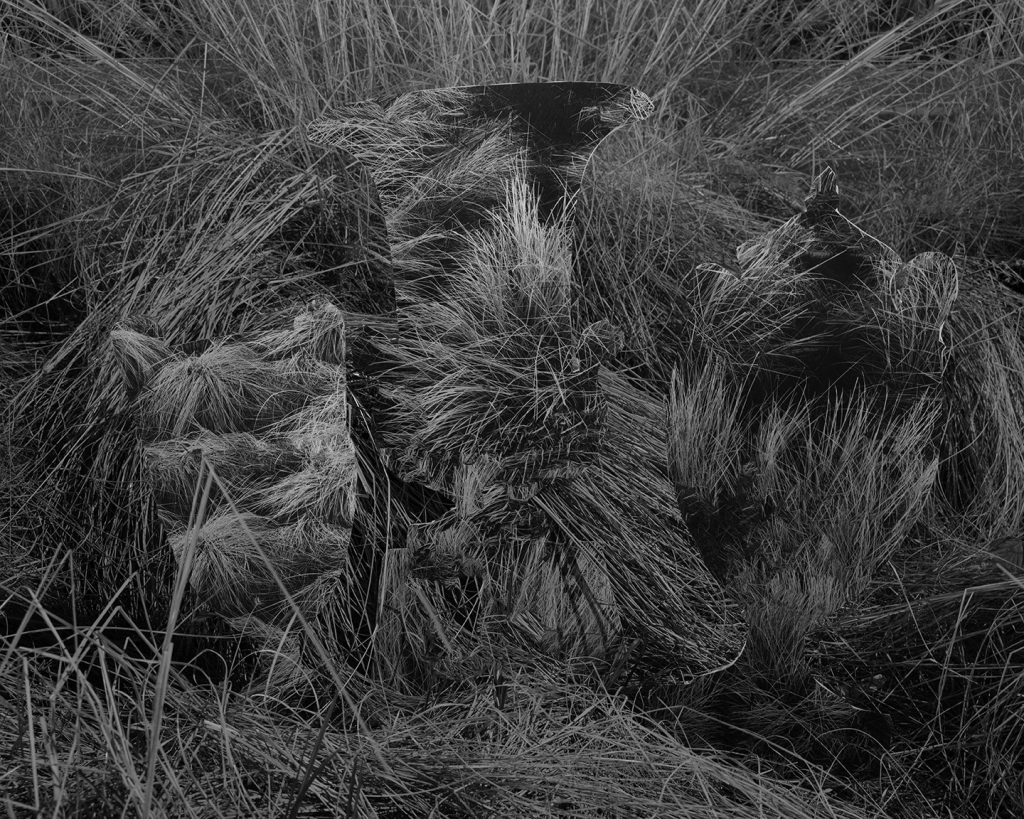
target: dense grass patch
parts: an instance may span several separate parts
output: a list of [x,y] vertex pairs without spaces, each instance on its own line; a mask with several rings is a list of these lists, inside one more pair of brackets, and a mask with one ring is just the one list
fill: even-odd
[[[13,815],[752,816],[1019,815],[1024,809],[1021,617],[1024,356],[1017,313],[979,285],[977,256],[1011,271],[1020,254],[1024,7],[1020,3],[614,2],[527,4],[372,2],[25,2],[0,5],[0,557],[0,751],[4,805]],[[459,129],[457,96],[403,94],[448,85],[548,80],[628,82],[652,96],[655,114],[604,142],[572,207],[548,219],[536,209],[523,145],[501,121]]]

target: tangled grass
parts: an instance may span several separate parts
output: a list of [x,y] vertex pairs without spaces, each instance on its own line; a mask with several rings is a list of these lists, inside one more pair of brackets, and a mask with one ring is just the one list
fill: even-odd
[[[1024,11],[1018,3],[946,3],[908,15],[861,4],[593,3],[558,6],[392,3],[115,3],[0,4],[0,226],[0,491],[3,495],[0,639],[2,798],[9,811],[49,815],[795,816],[1018,815],[1022,809],[1021,623],[1022,348],[1017,324],[964,296],[971,279],[952,251],[1019,256],[1020,48]],[[458,128],[458,94],[404,93],[418,87],[567,77],[632,83],[654,93],[655,115],[606,141],[572,210],[545,219],[528,187],[530,154],[504,124]],[[826,158],[844,187],[827,231],[798,210]]]

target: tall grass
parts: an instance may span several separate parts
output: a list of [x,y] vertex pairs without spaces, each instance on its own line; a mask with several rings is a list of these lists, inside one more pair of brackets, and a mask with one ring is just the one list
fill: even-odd
[[[1019,257],[1022,5],[1018,2],[909,4],[808,2],[327,2],[46,2],[0,0],[0,457],[2,596],[0,747],[10,763],[2,800],[9,811],[51,815],[662,815],[1016,815],[1020,813],[1020,581],[1006,547],[1020,541],[1022,348],[1017,328],[964,299],[965,262],[922,250]],[[557,222],[541,220],[523,183],[524,158],[499,123],[470,144],[453,139],[426,98],[403,92],[450,85],[566,79],[632,83],[655,99],[655,115],[604,143],[574,209]],[[871,256],[871,283],[836,296],[795,261],[801,200],[825,164],[839,172],[842,212],[890,247]]]

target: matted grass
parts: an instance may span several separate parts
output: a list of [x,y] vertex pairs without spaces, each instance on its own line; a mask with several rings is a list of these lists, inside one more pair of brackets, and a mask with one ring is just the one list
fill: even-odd
[[[0,799],[12,815],[755,816],[1019,815],[1023,811],[1021,706],[1021,340],[1016,327],[970,305],[957,261],[924,250],[1019,257],[1024,13],[1021,3],[673,2],[522,4],[375,2],[24,2],[0,4],[0,558],[0,688]],[[454,141],[425,96],[389,104],[410,89],[549,78],[633,83],[655,99],[655,116],[606,140],[566,221],[542,224],[522,186],[523,158],[502,127]],[[839,172],[842,212],[891,247],[873,256],[871,282],[835,297],[791,257],[802,240],[790,220],[824,164]]]

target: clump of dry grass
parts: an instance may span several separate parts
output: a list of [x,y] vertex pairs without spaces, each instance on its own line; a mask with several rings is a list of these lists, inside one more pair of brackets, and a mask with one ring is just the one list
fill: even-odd
[[343,382],[334,382],[332,389],[288,421],[288,431],[280,430],[304,456],[304,467],[261,493],[260,502],[280,517],[305,517],[334,524],[347,525],[353,521],[355,503],[354,488],[357,484],[357,462],[350,433],[346,399]]
[[275,482],[301,469],[303,461],[301,452],[295,447],[242,432],[226,434],[201,433],[191,438],[173,438],[153,442],[146,447],[145,458],[158,506],[166,515],[186,523],[192,507],[194,494],[205,466],[212,467],[231,501],[243,508],[252,508],[266,514],[270,511],[259,503],[261,492],[269,491]]
[[190,582],[197,596],[210,608],[232,618],[255,613],[264,615],[283,596],[277,584],[284,580],[287,592],[314,582],[324,571],[346,565],[350,533],[347,528],[326,526],[313,519],[290,525],[282,525],[254,515],[234,510],[209,519],[200,526],[171,532],[168,537],[168,544],[179,561],[183,561],[186,549],[195,548]]
[[578,308],[585,321],[609,321],[623,332],[623,344],[614,358],[642,376],[667,387],[682,344],[687,342],[690,312],[703,303],[704,278],[693,269],[699,261],[724,261],[741,241],[769,226],[765,221],[741,207],[736,200],[715,190],[715,176],[709,167],[708,149],[699,136],[706,123],[696,107],[690,106],[676,123],[666,111],[640,128],[622,130],[609,137],[592,161],[576,212],[578,260],[576,273]]
[[[689,354],[674,376],[671,410],[671,472],[684,516],[705,559],[743,601],[748,647],[733,671],[716,681],[725,721],[750,733],[752,753],[765,754],[757,738],[785,736],[787,746],[852,771],[882,767],[893,779],[905,775],[887,755],[893,741],[930,745],[941,732],[963,731],[973,736],[988,715],[990,696],[1003,703],[1003,681],[953,687],[902,668],[913,652],[961,651],[959,614],[954,609],[955,590],[932,593],[951,607],[926,629],[915,619],[916,636],[906,654],[876,632],[864,643],[847,630],[880,593],[902,597],[942,578],[941,563],[926,572],[931,579],[886,576],[885,567],[914,565],[917,572],[938,556],[934,546],[908,563],[899,555],[942,520],[969,537],[986,539],[1017,530],[1017,516],[1000,500],[1018,484],[1015,417],[1021,393],[1015,382],[1021,341],[992,298],[983,303],[957,285],[979,286],[946,257],[924,258],[906,264],[879,256],[873,286],[844,303],[841,291],[828,321],[801,322],[822,293],[801,288],[805,274],[748,254],[741,272],[721,271],[695,319]],[[1015,666],[1005,623],[1020,617],[1015,601],[977,610],[971,650],[993,651],[999,681]],[[963,804],[982,795],[1005,807],[1018,797],[993,786],[989,778],[1008,759],[1010,738],[1003,734],[998,752],[953,781],[950,793]],[[853,379],[813,372],[816,352],[832,344],[841,333]],[[944,697],[935,722],[921,714],[911,726],[897,704],[912,689],[924,700]],[[916,601],[890,605],[890,618],[917,618]],[[951,759],[930,749],[916,758],[944,767]],[[849,656],[851,665],[837,677],[829,663],[832,656]],[[788,370],[788,378],[757,379],[761,369]],[[976,567],[958,582],[980,581]],[[844,749],[848,735],[869,737]],[[947,708],[961,709],[953,729]],[[984,461],[986,472],[960,468]],[[780,311],[789,311],[795,322],[778,321]],[[998,634],[998,645],[981,648],[992,634]],[[871,661],[857,654],[871,644]]]
[[[156,508],[204,588],[259,650],[256,674],[242,693],[195,685],[80,628],[79,642],[39,652],[5,638],[0,677],[16,701],[0,715],[3,744],[19,762],[8,796],[15,811],[297,814],[302,811],[476,815],[704,813],[861,816],[891,813],[1019,813],[1019,594],[977,547],[1019,529],[1018,340],[975,313],[957,313],[956,270],[891,262],[872,289],[808,323],[806,282],[791,274],[739,277],[732,249],[787,213],[753,212],[747,177],[788,208],[775,178],[808,179],[825,160],[839,169],[850,214],[905,255],[930,247],[1014,252],[1019,178],[1008,167],[1019,130],[1021,4],[948,2],[900,20],[884,9],[811,0],[790,20],[773,3],[506,4],[492,11],[417,3],[177,3],[156,9],[89,1],[6,6],[0,51],[4,204],[0,208],[0,381],[5,517],[0,536],[10,582],[55,597],[116,588],[124,606],[188,618]],[[394,96],[415,86],[549,77],[622,80],[655,92],[659,116],[644,133],[620,134],[583,198],[582,229],[538,230],[529,214],[504,207],[523,166],[503,132],[437,127],[439,98]],[[837,367],[855,375],[833,395],[831,375],[797,398],[836,333],[846,333]],[[359,160],[307,145],[302,125],[327,115]],[[702,565],[729,534],[732,608]],[[167,368],[159,441],[134,412]],[[729,671],[681,687],[687,676],[735,658],[737,617],[746,620],[746,649]],[[396,316],[387,272],[393,254],[403,301]],[[771,167],[728,183],[721,168]],[[365,198],[367,174],[380,180],[381,207]],[[261,383],[233,382],[235,358]],[[74,561],[47,560],[75,542]]]
[[299,409],[315,389],[307,373],[300,371],[290,362],[266,362],[244,345],[214,343],[210,348],[197,356],[165,362],[149,381],[138,410],[144,424],[154,430],[156,435],[182,435],[203,429],[215,432],[261,431]]
[[505,200],[505,187],[525,168],[525,151],[506,122],[462,124],[471,101],[469,93],[450,89],[440,92],[409,93],[393,99],[332,110],[329,117],[309,124],[310,140],[351,152],[371,172],[385,210],[396,280],[400,295],[406,299],[436,298],[448,286],[438,260],[456,254],[460,231],[489,221]]
[[[269,357],[283,359],[300,357],[341,368],[347,361],[346,320],[344,313],[331,302],[323,302],[301,311],[295,315],[290,326],[268,329],[254,340],[254,344]],[[344,370],[336,370],[336,377],[343,377]]]
[[[41,241],[74,242],[78,248],[66,265],[44,254],[33,263],[64,278],[50,282],[11,257],[19,277],[75,296],[87,308],[47,342],[48,356],[9,386],[12,398],[4,410],[16,433],[9,451],[22,497],[14,505],[42,523],[42,540],[80,544],[78,561],[99,585],[119,572],[165,563],[158,525],[148,498],[138,438],[154,435],[150,423],[178,435],[201,428],[238,433],[275,423],[305,403],[308,392],[337,377],[321,364],[291,358],[284,348],[305,341],[307,356],[321,353],[337,364],[345,356],[337,317],[311,313],[308,328],[286,327],[297,301],[320,299],[364,309],[365,255],[373,252],[372,231],[359,233],[353,215],[363,195],[344,162],[309,146],[294,129],[258,135],[187,97],[180,72],[156,78],[146,67],[106,60],[74,66],[72,59],[45,70],[16,60],[3,68],[19,82],[5,87],[13,105],[31,114],[21,122],[8,117],[3,127],[30,170],[47,148],[30,134],[60,103],[69,108],[63,142],[54,146],[53,161],[76,164],[79,170],[62,183],[67,216],[33,229]],[[144,113],[131,102],[142,88],[157,95]],[[49,507],[87,509],[87,515],[46,514]],[[282,332],[282,337],[254,340],[262,327]],[[112,557],[106,545],[114,540],[131,544]],[[258,350],[230,337],[245,333]],[[127,136],[128,123],[135,123],[137,139]],[[13,346],[23,349],[16,325]],[[76,142],[88,147],[75,159]],[[41,302],[54,298],[50,292],[39,292]],[[188,123],[210,122],[205,131]],[[144,378],[148,389],[135,396]]]
[[[338,308],[321,304],[303,312],[278,315],[279,328],[271,326],[251,341],[215,342],[205,351],[190,358],[173,353],[150,369],[146,352],[162,348],[153,339],[123,331],[114,339],[130,374],[149,372],[132,407],[139,417],[152,488],[167,535],[167,544],[183,572],[187,572],[192,595],[207,609],[227,618],[258,618],[264,622],[258,628],[238,619],[241,634],[275,640],[298,613],[319,626],[335,661],[357,648],[359,619],[374,616],[363,583],[374,581],[361,567],[363,559],[351,545],[358,479],[357,459],[350,434],[345,372],[345,326]],[[327,576],[344,580],[313,594]],[[321,615],[325,605],[335,613],[326,623]],[[270,652],[273,646],[256,642],[257,650]]]
[[[396,406],[389,440],[399,472],[454,497],[453,513],[429,529],[426,549],[449,548],[484,566],[483,617],[492,612],[521,625],[538,645],[558,646],[569,655],[604,653],[622,637],[635,635],[648,651],[695,670],[727,661],[736,644],[727,607],[688,550],[663,473],[661,448],[661,402],[601,369],[600,329],[591,338],[578,330],[572,308],[571,259],[564,225],[542,223],[522,183],[509,189],[506,208],[496,213],[491,226],[463,236],[464,250],[444,269],[450,283],[446,300],[425,302],[405,310],[411,331],[388,352],[403,377],[390,392]],[[646,488],[643,498],[632,497],[627,485],[641,478]],[[651,609],[651,585],[659,587],[657,608]]]

